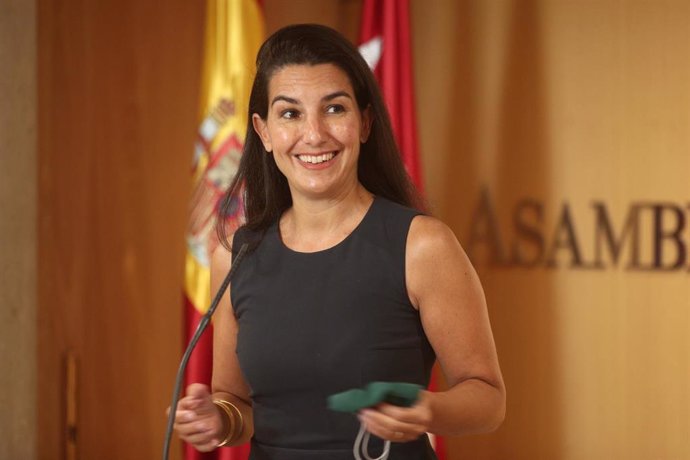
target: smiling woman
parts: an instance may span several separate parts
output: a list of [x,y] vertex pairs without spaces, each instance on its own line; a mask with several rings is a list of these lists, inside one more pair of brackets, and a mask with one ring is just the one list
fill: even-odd
[[[244,151],[237,175],[222,206],[224,211],[231,211],[244,188],[244,204],[247,228],[260,232],[265,231],[292,206],[293,200],[286,177],[278,168],[276,157],[268,154],[273,148],[272,144],[266,146],[259,134],[261,125],[271,125],[277,104],[284,104],[281,119],[287,120],[305,115],[296,104],[307,100],[297,100],[292,92],[297,88],[283,88],[280,92],[276,91],[274,77],[284,74],[289,68],[332,68],[332,73],[347,77],[340,87],[326,91],[317,98],[334,98],[327,111],[337,113],[347,97],[339,94],[345,92],[352,101],[351,113],[358,110],[361,121],[360,157],[357,163],[357,180],[372,194],[387,197],[393,201],[412,207],[421,207],[421,201],[407,175],[399,155],[390,125],[390,121],[375,78],[355,47],[334,30],[319,25],[299,25],[284,28],[277,32],[264,43],[257,57],[257,69],[249,103],[250,124],[247,129]],[[231,238],[221,224],[218,228],[220,240],[228,242]]]
[[[335,31],[318,25],[297,25],[278,30],[262,47],[257,58],[257,72],[250,97],[249,122],[242,161],[223,205],[226,212],[244,198],[247,222],[233,235],[228,235],[222,218],[217,226],[222,245],[212,255],[212,289],[217,290],[239,248],[248,243],[251,249],[232,281],[231,292],[219,303],[214,330],[213,389],[193,383],[179,404],[175,427],[180,436],[201,451],[251,441],[251,460],[351,459],[359,427],[375,435],[370,452],[381,451],[397,460],[435,459],[427,433],[458,434],[492,431],[504,420],[505,394],[481,285],[466,255],[447,225],[418,211],[420,201],[401,162],[378,87],[366,63],[354,47]],[[426,387],[435,358],[439,360],[450,389],[443,392],[421,392],[412,408],[383,403],[360,410],[356,416],[327,410],[327,396],[377,381],[402,382]]]
[[361,112],[356,102],[353,89],[345,72],[331,64],[291,65],[278,70],[272,78],[269,85],[270,109],[265,121],[257,114],[253,114],[253,124],[267,152],[271,152],[279,170],[286,177],[294,202],[304,198],[316,197],[338,199],[360,187],[357,176],[357,167],[361,144],[367,140],[371,123],[368,106]]

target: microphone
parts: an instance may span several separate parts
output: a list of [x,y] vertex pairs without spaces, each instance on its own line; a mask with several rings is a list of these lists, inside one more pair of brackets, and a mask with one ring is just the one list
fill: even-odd
[[220,287],[207,311],[202,317],[192,338],[184,354],[177,372],[170,409],[168,417],[163,452],[163,460],[168,460],[171,439],[177,405],[179,400],[184,372],[192,352],[204,331],[210,322],[211,318],[217,307],[230,282],[231,278],[239,265],[247,250],[248,246],[245,242],[241,247],[229,271]]

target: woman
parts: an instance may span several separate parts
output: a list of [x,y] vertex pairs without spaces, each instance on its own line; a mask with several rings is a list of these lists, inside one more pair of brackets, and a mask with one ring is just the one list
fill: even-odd
[[[252,441],[252,459],[350,459],[359,424],[376,437],[392,442],[391,459],[434,459],[426,434],[454,435],[492,431],[504,420],[505,394],[482,289],[473,268],[449,227],[413,209],[420,204],[398,155],[387,114],[373,75],[354,47],[335,31],[319,25],[299,25],[283,28],[268,39],[259,52],[249,108],[250,123],[238,174],[223,203],[228,211],[240,194],[244,194],[247,223],[230,237],[221,219],[218,230],[223,245],[215,251],[212,261],[212,288],[215,292],[230,267],[232,255],[246,242],[250,248],[217,312],[214,330],[213,392],[200,383],[189,386],[176,414],[176,429],[181,438],[201,451]],[[375,381],[413,382],[426,386],[435,357],[440,363],[448,384],[447,392],[421,392],[418,401],[410,408],[383,404],[360,411],[357,417],[327,410],[327,396]]]

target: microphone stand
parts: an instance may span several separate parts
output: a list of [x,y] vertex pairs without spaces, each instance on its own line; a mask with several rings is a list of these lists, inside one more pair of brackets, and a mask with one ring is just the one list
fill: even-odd
[[248,245],[245,243],[241,247],[229,271],[220,287],[207,311],[201,319],[193,336],[184,354],[179,366],[175,382],[170,410],[168,417],[163,452],[163,460],[168,460],[170,444],[173,428],[176,410],[180,394],[184,372],[192,352],[204,331],[210,322],[211,318],[217,307],[220,300],[225,292],[236,269],[239,265],[247,250]]

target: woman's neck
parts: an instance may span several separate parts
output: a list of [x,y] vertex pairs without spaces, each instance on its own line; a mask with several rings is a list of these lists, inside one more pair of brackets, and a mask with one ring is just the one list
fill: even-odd
[[280,233],[284,244],[295,250],[307,252],[322,250],[334,246],[347,237],[360,223],[373,201],[373,195],[357,182],[356,186],[338,196],[317,199],[301,196],[293,196],[293,206],[280,218]]

